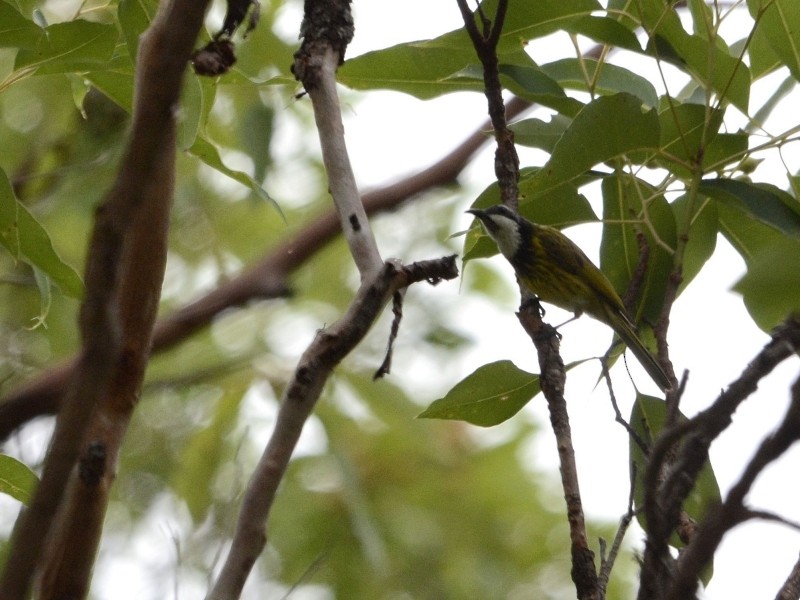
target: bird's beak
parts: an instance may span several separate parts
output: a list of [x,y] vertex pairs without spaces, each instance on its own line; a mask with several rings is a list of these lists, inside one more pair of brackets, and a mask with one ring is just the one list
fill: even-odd
[[480,209],[468,209],[466,212],[473,215],[483,221],[483,220],[485,216],[485,211]]

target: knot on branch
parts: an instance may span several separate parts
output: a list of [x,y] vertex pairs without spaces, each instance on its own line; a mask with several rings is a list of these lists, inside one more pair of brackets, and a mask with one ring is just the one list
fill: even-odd
[[89,444],[79,461],[78,471],[81,481],[88,487],[96,487],[100,482],[105,474],[107,453],[105,443],[101,441],[95,440]]
[[294,55],[294,61],[291,70],[297,79],[302,82],[307,91],[314,88],[318,79],[319,61],[314,57],[321,57],[329,48],[337,53],[339,58],[338,65],[343,63],[346,49],[354,35],[354,23],[349,0],[304,0],[304,17],[300,28],[301,46]]
[[190,60],[197,75],[215,77],[227,73],[236,62],[235,48],[231,38],[240,25],[246,20],[247,24],[244,33],[244,38],[257,26],[260,16],[260,3],[256,0],[228,0],[226,14],[221,29],[206,46],[192,53]]

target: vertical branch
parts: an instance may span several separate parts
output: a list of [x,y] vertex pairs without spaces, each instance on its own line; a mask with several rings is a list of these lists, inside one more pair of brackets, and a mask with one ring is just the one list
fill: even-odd
[[337,93],[335,73],[344,58],[345,50],[354,33],[354,27],[349,0],[306,0],[304,19],[301,27],[302,45],[295,55],[292,72],[303,84],[311,99],[331,194],[337,210],[342,230],[346,238],[353,258],[363,279],[380,268],[382,261],[359,194],[346,146],[341,111]]
[[[548,405],[551,422],[557,441],[560,469],[570,531],[572,566],[571,574],[580,600],[599,599],[602,594],[592,552],[588,543],[571,431],[564,393],[566,373],[559,351],[559,340],[555,330],[542,322],[537,304],[528,301],[529,292],[521,287],[522,306],[517,314],[521,324],[531,338],[537,349],[540,366],[540,383]],[[488,110],[496,137],[495,169],[503,203],[516,211],[518,204],[519,161],[514,143],[513,133],[507,127],[500,80],[497,47],[500,38],[508,4],[508,0],[499,0],[494,22],[490,21],[479,5],[477,15],[481,22],[483,32],[479,31],[476,16],[469,10],[466,0],[457,0],[468,34],[484,69],[484,89],[488,104]]]
[[500,0],[494,22],[490,23],[479,9],[479,14],[486,33],[482,34],[478,29],[474,15],[469,9],[465,0],[457,0],[468,33],[483,66],[484,74],[484,92],[487,99],[489,116],[495,135],[497,145],[495,153],[495,173],[500,187],[502,203],[516,210],[518,206],[519,159],[515,148],[513,132],[507,127],[506,113],[502,95],[502,88],[499,77],[499,63],[496,49],[500,38],[509,0]]
[[[164,148],[174,136],[174,111],[179,96],[181,76],[203,19],[206,3],[186,0],[163,3],[153,26],[162,28],[162,35],[153,37],[150,52],[154,59],[152,70],[139,71],[132,136],[114,185],[97,211],[94,231],[90,243],[85,276],[86,294],[80,313],[82,348],[66,398],[59,415],[43,469],[42,478],[29,509],[20,516],[13,536],[11,550],[0,585],[0,598],[8,600],[26,597],[34,571],[62,500],[65,487],[76,462],[90,415],[107,391],[115,368],[123,357],[123,328],[120,321],[119,306],[120,279],[125,275],[122,266],[132,224],[147,206],[147,190],[164,161]],[[163,193],[170,194],[171,184]]]

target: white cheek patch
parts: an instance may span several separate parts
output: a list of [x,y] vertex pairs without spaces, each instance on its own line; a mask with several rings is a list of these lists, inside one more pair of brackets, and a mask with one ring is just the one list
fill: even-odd
[[517,223],[511,219],[501,216],[493,216],[492,219],[496,226],[496,230],[490,233],[496,242],[500,251],[507,259],[511,259],[519,248],[521,243],[521,239]]

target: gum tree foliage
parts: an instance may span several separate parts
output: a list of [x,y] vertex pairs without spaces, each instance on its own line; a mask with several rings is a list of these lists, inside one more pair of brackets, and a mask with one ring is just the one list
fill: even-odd
[[[146,369],[143,385],[104,414],[123,446],[109,457],[104,428],[74,438],[80,466],[69,481],[70,515],[97,514],[99,546],[90,594],[106,598],[125,583],[111,576],[121,564],[144,577],[144,594],[200,597],[217,584],[253,470],[274,426],[279,399],[297,381],[297,362],[316,334],[346,315],[367,276],[339,230],[318,145],[312,103],[290,71],[299,42],[276,33],[275,20],[301,3],[267,2],[236,33],[221,24],[225,7],[214,5],[191,48],[222,39],[235,47],[236,63],[223,75],[202,77],[187,67],[165,126],[148,179],[119,187],[135,143],[134,99],[159,56],[158,36],[140,37],[158,19],[156,1],[62,4],[6,0],[0,2],[0,267],[1,271],[0,430],[6,442],[0,468],[6,558],[27,543],[10,535],[18,507],[31,502],[54,422],[81,368],[80,302],[101,290],[87,269],[106,214],[95,207],[141,184],[141,203],[160,194],[172,202],[147,225],[137,221],[147,255],[149,235],[169,227],[164,278],[150,356],[147,317],[136,350]],[[799,125],[791,120],[770,121],[800,79],[800,15],[789,0],[665,4],[662,0],[509,2],[496,48],[497,71],[508,100],[507,114],[517,145],[542,151],[523,155],[519,179],[519,212],[554,227],[601,222],[600,265],[630,308],[630,314],[667,366],[670,307],[711,258],[720,234],[740,253],[748,270],[737,286],[753,321],[767,333],[780,326],[772,347],[751,349],[752,365],[693,420],[680,415],[681,386],[662,399],[626,391],[623,435],[630,438],[631,507],[619,506],[624,525],[589,523],[583,534],[601,576],[579,596],[687,597],[711,577],[714,551],[723,532],[750,518],[780,519],[743,503],[756,475],[797,438],[797,389],[786,419],[764,443],[731,492],[721,498],[706,450],[761,379],[797,348],[797,321],[800,268],[800,207],[793,153]],[[542,425],[520,411],[547,383],[506,360],[478,365],[461,381],[477,325],[460,320],[458,303],[478,298],[495,303],[510,290],[481,259],[497,251],[477,227],[459,239],[464,209],[499,202],[499,188],[487,179],[484,191],[459,188],[458,176],[480,146],[494,143],[479,114],[452,117],[468,121],[463,143],[427,169],[362,195],[377,241],[406,263],[457,253],[464,256],[467,273],[457,294],[416,284],[393,303],[402,314],[391,375],[373,381],[392,329],[392,301],[365,339],[331,372],[271,507],[265,545],[244,594],[280,597],[294,586],[338,597],[533,597],[574,595],[575,530],[567,531],[561,492],[525,458]],[[424,100],[459,91],[485,92],[484,71],[470,36],[463,28],[346,58],[336,74],[344,101],[355,106],[373,90],[390,90]],[[135,268],[151,262],[118,245],[122,280],[106,280],[125,296],[83,309],[84,341],[93,323],[124,331],[114,314],[140,309],[137,292],[156,285]],[[90,569],[98,540],[63,522],[36,562],[43,597],[86,584],[59,579],[65,564],[53,548],[72,539],[69,555]],[[630,560],[612,561],[635,509],[648,543],[632,542],[643,562],[635,583]],[[109,485],[108,507],[96,510],[76,490]],[[497,2],[485,2],[475,19],[479,25],[498,23]],[[159,23],[172,35],[183,15],[164,10]],[[502,423],[501,434],[484,440],[479,430]],[[548,49],[556,40],[575,51],[555,56]],[[346,2],[305,2],[341,11]],[[736,18],[747,27],[726,28]]]

